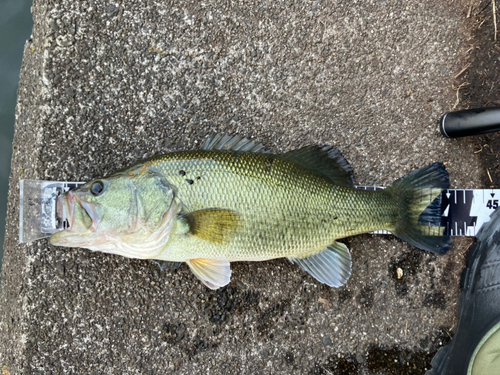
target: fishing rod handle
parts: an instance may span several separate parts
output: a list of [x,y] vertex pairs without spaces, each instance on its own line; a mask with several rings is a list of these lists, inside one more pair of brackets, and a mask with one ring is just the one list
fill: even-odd
[[440,120],[440,131],[445,137],[452,138],[460,137],[483,134],[498,131],[500,130],[500,107],[493,108],[481,108],[445,113]]

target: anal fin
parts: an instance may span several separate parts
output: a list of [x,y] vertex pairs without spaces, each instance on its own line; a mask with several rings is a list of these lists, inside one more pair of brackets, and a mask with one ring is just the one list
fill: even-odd
[[343,243],[335,242],[318,253],[305,258],[287,258],[298,265],[316,279],[321,282],[332,287],[339,287],[345,284],[348,280],[350,278],[352,266],[351,257],[348,248]]
[[192,259],[187,261],[187,263],[194,275],[199,279],[209,288],[214,290],[227,285],[230,281],[231,274],[230,263],[225,259],[205,259],[202,258],[198,259]]

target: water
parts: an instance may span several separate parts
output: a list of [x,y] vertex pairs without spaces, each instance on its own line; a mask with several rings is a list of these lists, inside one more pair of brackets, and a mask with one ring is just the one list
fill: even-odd
[[0,119],[0,246],[0,269],[2,264],[5,229],[5,219],[7,207],[8,188],[12,151],[12,144],[14,131],[16,98],[23,52],[25,41],[30,37],[33,24],[30,9],[33,0],[0,0]]

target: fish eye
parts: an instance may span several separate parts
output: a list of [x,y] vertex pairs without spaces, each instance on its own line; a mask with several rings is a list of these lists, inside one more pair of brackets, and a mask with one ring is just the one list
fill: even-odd
[[104,190],[104,186],[103,182],[98,180],[93,183],[90,188],[90,192],[95,196],[99,196],[103,191]]

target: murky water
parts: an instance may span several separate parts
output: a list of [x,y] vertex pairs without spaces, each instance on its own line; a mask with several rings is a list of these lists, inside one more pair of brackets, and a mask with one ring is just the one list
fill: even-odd
[[30,11],[32,0],[0,0],[0,119],[0,241],[0,268],[2,264],[5,229],[5,221],[8,192],[8,181],[10,172],[15,116],[15,109],[20,70],[24,45],[26,41],[30,37],[33,23]]

